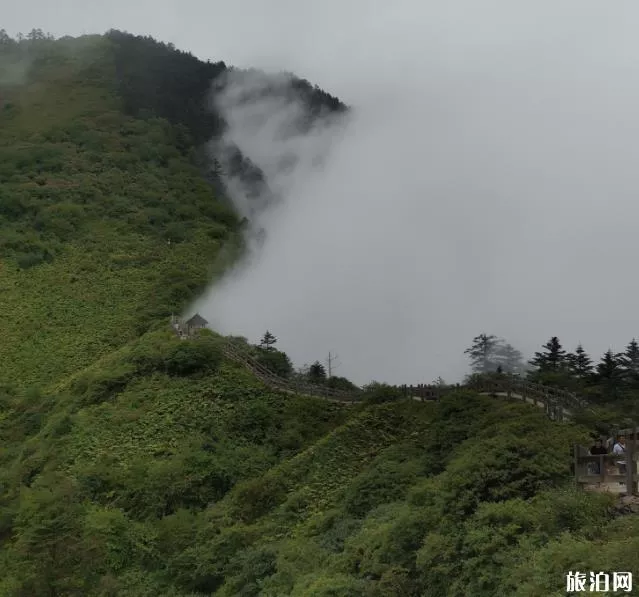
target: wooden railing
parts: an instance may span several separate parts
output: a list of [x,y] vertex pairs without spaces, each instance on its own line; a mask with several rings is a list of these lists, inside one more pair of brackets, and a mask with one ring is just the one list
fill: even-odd
[[[460,389],[467,389],[490,395],[503,395],[530,403],[543,408],[550,419],[559,421],[571,418],[572,413],[580,409],[588,409],[587,403],[575,394],[568,391],[531,382],[514,375],[503,374],[475,375],[465,385],[399,385],[405,397],[425,401],[439,400],[445,395]],[[574,459],[575,481],[581,487],[594,487],[600,490],[639,494],[639,477],[638,466],[639,454],[636,439],[629,442],[626,454],[590,456],[586,447],[575,446]],[[244,367],[270,388],[287,393],[320,397],[324,399],[354,404],[362,399],[363,390],[342,391],[323,385],[308,384],[298,379],[285,379],[275,374],[259,362],[249,351],[247,346],[227,337],[223,344],[222,350],[226,358]],[[180,336],[181,328],[175,318],[171,323],[174,332]],[[625,470],[621,473],[617,463],[625,461]]]
[[[438,400],[443,396],[457,390],[465,388],[487,394],[503,395],[521,400],[543,408],[545,413],[553,420],[560,420],[570,419],[572,414],[576,409],[585,407],[585,403],[574,394],[560,389],[537,384],[509,375],[483,377],[479,376],[466,385],[444,386],[422,384],[415,386],[399,386],[406,397],[423,400]],[[256,377],[274,389],[300,394],[323,397],[344,402],[356,402],[362,398],[362,390],[343,391],[323,386],[310,384],[297,380],[284,379],[274,374],[260,363],[242,346],[228,340],[224,343],[224,354],[230,359],[244,366],[253,372]]]
[[483,378],[479,377],[472,380],[468,387],[477,391],[490,394],[505,394],[509,397],[514,397],[541,407],[551,419],[556,420],[570,419],[576,410],[587,408],[587,403],[575,394],[561,389],[534,383],[513,375],[496,375]]
[[358,400],[361,390],[355,390],[348,392],[339,390],[323,385],[316,385],[303,382],[299,380],[289,380],[276,375],[265,367],[245,350],[228,339],[223,346],[223,353],[229,359],[247,368],[261,381],[271,388],[290,393],[319,397],[342,402],[354,402]]
[[570,419],[573,411],[587,407],[586,403],[573,393],[560,389],[533,383],[513,375],[503,374],[490,374],[485,376],[475,376],[467,383],[463,385],[449,386],[427,385],[422,384],[415,386],[400,386],[405,396],[417,398],[424,400],[438,400],[443,396],[453,391],[464,388],[492,395],[503,395],[521,400],[543,408],[547,415],[554,420]]
[[[575,410],[586,407],[586,403],[570,392],[530,382],[513,375],[503,374],[492,374],[484,376],[474,376],[468,384],[451,386],[420,384],[416,386],[403,385],[399,387],[407,398],[426,400],[438,400],[443,396],[457,390],[464,388],[491,395],[503,395],[525,401],[544,408],[547,415],[554,420],[568,419]],[[356,402],[362,399],[363,392],[359,388],[348,391],[335,389],[323,384],[310,384],[298,379],[287,379],[276,375],[258,361],[249,351],[247,346],[227,337],[223,344],[223,352],[226,357],[250,370],[257,378],[271,388],[284,392],[318,397],[348,403]],[[180,319],[173,317],[170,324],[176,334],[185,333],[180,326]]]
[[575,481],[578,486],[605,491],[612,491],[618,493],[637,494],[639,489],[637,485],[639,481],[638,466],[639,454],[637,450],[637,444],[635,440],[629,440],[626,445],[626,452],[621,454],[589,455],[589,449],[579,445],[574,446],[574,459]]
[[445,395],[456,389],[463,388],[459,385],[455,386],[434,385],[422,384],[416,385],[401,385],[399,387],[405,397],[410,398],[419,399],[423,401],[438,400]]

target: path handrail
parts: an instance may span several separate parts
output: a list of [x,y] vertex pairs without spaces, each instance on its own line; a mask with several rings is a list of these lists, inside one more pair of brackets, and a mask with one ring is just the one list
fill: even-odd
[[269,370],[250,354],[245,350],[239,349],[238,345],[228,340],[223,345],[222,349],[225,356],[231,360],[246,367],[259,379],[267,385],[276,389],[293,392],[299,394],[315,396],[334,399],[346,402],[353,402],[357,400],[357,396],[362,390],[345,391],[325,386],[315,385],[302,382],[298,380],[291,380],[278,376]]
[[[407,396],[420,397],[424,400],[437,400],[443,395],[459,389],[468,389],[486,393],[504,393],[508,396],[541,404],[549,418],[556,420],[570,419],[575,410],[587,407],[587,403],[573,392],[532,382],[511,374],[492,375],[488,376],[474,376],[466,384],[454,386],[424,385],[414,386],[399,386]],[[285,392],[319,397],[344,402],[356,402],[362,399],[363,391],[359,388],[351,390],[341,390],[322,385],[306,383],[302,380],[284,378],[272,372],[255,358],[245,346],[230,338],[223,338],[222,351],[225,357],[249,370],[261,381],[271,388]],[[172,316],[171,325],[175,333],[180,334],[180,319]]]
[[525,401],[542,404],[546,413],[551,419],[558,420],[569,419],[574,411],[582,407],[582,403],[575,394],[564,390],[531,382],[512,375],[504,375],[503,377],[474,380],[471,385],[488,392],[505,393],[510,396],[515,395]]
[[[583,406],[583,402],[575,394],[568,391],[527,381],[512,375],[504,375],[504,378],[475,378],[469,383],[456,387],[426,386],[401,386],[407,395],[413,393],[426,399],[437,400],[443,395],[457,389],[465,388],[492,393],[505,393],[510,396],[519,397],[525,401],[531,400],[542,405],[546,413],[551,419],[560,420],[570,418],[573,411]],[[223,350],[227,357],[245,366],[267,385],[295,393],[332,398],[347,402],[353,402],[359,400],[362,390],[345,391],[283,378],[270,371],[245,350],[240,349],[236,343],[226,340]]]

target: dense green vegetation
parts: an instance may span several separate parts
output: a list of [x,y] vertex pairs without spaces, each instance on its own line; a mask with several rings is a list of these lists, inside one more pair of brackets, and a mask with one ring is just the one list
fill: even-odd
[[211,188],[202,178],[192,159],[194,150],[186,131],[152,115],[143,120],[126,115],[114,83],[113,54],[107,39],[97,37],[55,42],[40,40],[9,46],[1,60],[26,68],[22,85],[8,87],[0,117],[0,294],[3,305],[0,382],[20,384],[35,383],[46,384],[85,365],[147,329],[154,322],[181,307],[210,281],[212,264],[239,245],[238,222],[232,209],[213,195]]
[[554,336],[547,341],[528,363],[524,363],[522,354],[503,340],[488,334],[480,334],[473,339],[473,343],[465,352],[469,357],[473,373],[485,374],[497,371],[525,376],[528,380],[548,386],[566,389],[587,400],[593,412],[587,417],[591,425],[597,425],[600,432],[609,432],[612,426],[632,426],[639,418],[639,343],[633,338],[621,352],[616,353],[611,349],[607,350],[597,362],[589,356],[580,343],[572,352],[564,349],[558,337]]
[[[366,388],[364,403],[351,406],[270,391],[242,368],[224,359],[221,337],[209,331],[183,343],[168,329],[168,315],[181,311],[241,252],[241,223],[224,195],[224,185],[204,164],[201,144],[224,129],[222,116],[203,107],[211,85],[228,68],[222,63],[204,63],[163,43],[119,33],[54,41],[36,30],[19,42],[0,32],[0,419],[0,597],[80,596],[189,597],[210,595],[251,597],[534,596],[563,595],[567,570],[638,570],[637,517],[614,521],[610,499],[571,488],[571,444],[588,441],[589,427],[549,422],[536,407],[457,391],[436,404],[403,400],[395,387],[373,383]],[[285,377],[299,375],[343,390],[353,388],[346,378],[329,378],[319,361],[300,374],[266,334],[261,346],[249,348],[264,366]],[[324,110],[344,110],[337,99],[296,78],[290,87],[305,98],[311,119]],[[502,344],[502,362],[514,362],[517,351]],[[270,91],[283,93],[280,79]]]

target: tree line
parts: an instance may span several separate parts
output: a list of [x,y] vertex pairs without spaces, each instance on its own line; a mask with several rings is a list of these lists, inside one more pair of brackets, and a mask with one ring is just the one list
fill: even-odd
[[[482,333],[474,338],[471,346],[464,351],[470,360],[472,374],[510,374],[525,378],[529,381],[578,393],[593,402],[618,407],[633,406],[639,396],[639,342],[633,338],[622,352],[615,353],[612,349],[607,350],[597,362],[588,354],[580,342],[573,351],[565,350],[557,336],[552,336],[530,360],[525,360],[521,352],[504,339],[493,335]],[[262,365],[280,377],[317,384],[325,384],[333,388],[347,390],[357,387],[346,378],[329,374],[326,365],[319,359],[296,370],[287,354],[276,349],[277,338],[267,329],[258,345],[251,346],[252,353]],[[379,386],[385,389],[392,387],[372,381],[367,387]],[[439,377],[434,385],[447,385]]]
[[252,348],[253,354],[260,364],[275,374],[286,379],[296,380],[314,384],[322,384],[334,389],[347,390],[357,389],[354,383],[343,377],[328,374],[326,365],[319,359],[310,364],[306,364],[296,370],[287,354],[275,348],[278,339],[271,331],[267,330],[262,337],[260,343]]
[[482,333],[474,338],[471,346],[463,352],[469,356],[472,373],[505,373],[524,376],[531,381],[557,387],[561,387],[589,395],[594,399],[610,402],[630,397],[639,392],[639,343],[634,337],[621,353],[609,349],[596,361],[586,351],[580,342],[572,352],[564,348],[558,337],[553,335],[529,361],[524,361],[522,354],[506,341],[494,335]]

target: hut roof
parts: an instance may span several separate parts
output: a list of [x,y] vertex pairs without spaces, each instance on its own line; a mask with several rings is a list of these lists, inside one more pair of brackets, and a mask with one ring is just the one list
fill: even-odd
[[192,317],[185,322],[189,326],[204,326],[208,324],[208,321],[201,316],[197,313]]

